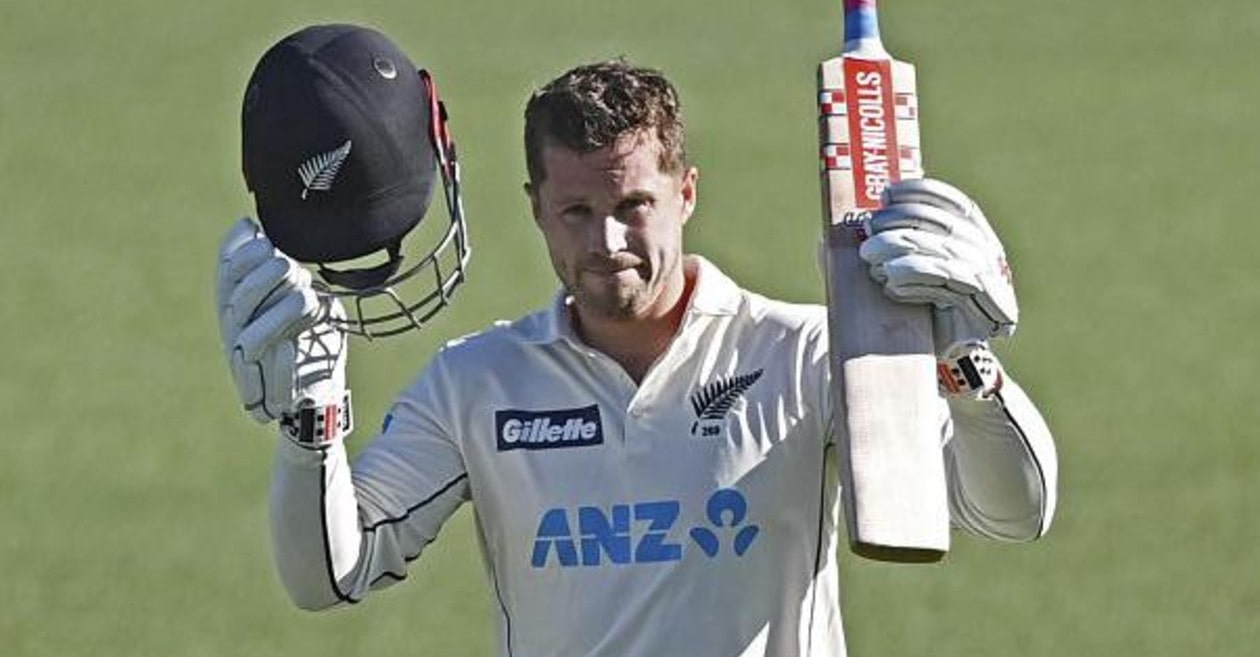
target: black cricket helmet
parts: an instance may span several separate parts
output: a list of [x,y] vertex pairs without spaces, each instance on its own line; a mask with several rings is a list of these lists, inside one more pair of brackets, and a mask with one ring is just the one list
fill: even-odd
[[[464,281],[470,252],[460,193],[459,165],[447,125],[447,114],[431,76],[379,31],[351,25],[322,25],[305,28],[282,39],[261,57],[248,83],[242,110],[243,173],[266,235],[282,252],[316,270],[320,291],[342,298],[349,314],[343,329],[370,338],[397,334],[419,327],[449,303],[452,292]],[[429,207],[437,171],[440,177],[450,224],[433,230],[417,231]],[[409,235],[431,237],[430,243],[403,245]]]

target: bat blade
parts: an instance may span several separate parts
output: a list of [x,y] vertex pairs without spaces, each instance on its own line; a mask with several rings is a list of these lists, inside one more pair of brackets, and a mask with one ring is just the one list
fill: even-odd
[[822,62],[819,68],[820,150],[826,248],[832,392],[842,450],[846,457],[840,471],[851,550],[864,557],[893,562],[928,562],[940,560],[949,548],[949,518],[940,431],[939,400],[929,306],[895,303],[886,297],[857,254],[870,212],[879,208],[883,187],[904,178],[922,177],[914,67],[892,59],[880,45],[873,1],[847,0],[845,55]]

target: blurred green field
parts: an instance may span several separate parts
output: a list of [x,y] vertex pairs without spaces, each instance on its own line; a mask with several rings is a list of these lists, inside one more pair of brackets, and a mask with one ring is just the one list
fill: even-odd
[[[264,513],[272,436],[240,414],[218,348],[210,294],[218,236],[251,206],[239,176],[239,102],[246,78],[264,48],[308,22],[353,21],[381,27],[435,73],[450,107],[463,159],[474,250],[472,275],[455,308],[423,335],[354,348],[350,376],[365,428],[443,340],[544,303],[555,284],[521,194],[520,115],[528,90],[576,62],[620,55],[667,70],[682,89],[703,196],[689,241],[752,288],[798,301],[822,299],[812,255],[818,231],[813,75],[817,61],[837,50],[841,11],[836,0],[782,3],[574,0],[510,3],[485,1],[78,2],[17,0],[0,5],[0,290],[7,301],[0,338],[0,557],[8,587],[0,605],[0,654],[17,657],[182,655],[319,656],[492,655],[490,600],[466,510],[412,569],[409,581],[352,608],[314,616],[291,608],[272,571]],[[997,225],[1016,266],[1025,320],[1004,358],[1047,413],[1059,441],[1062,476],[1058,523],[1043,542],[1010,548],[960,537],[944,567],[889,567],[843,558],[848,643],[854,657],[1100,656],[1193,657],[1254,655],[1260,642],[1260,344],[1259,102],[1260,4],[1239,0],[1201,4],[1155,0],[944,3],[885,1],[881,18],[891,50],[919,65],[927,170],[972,191]]]

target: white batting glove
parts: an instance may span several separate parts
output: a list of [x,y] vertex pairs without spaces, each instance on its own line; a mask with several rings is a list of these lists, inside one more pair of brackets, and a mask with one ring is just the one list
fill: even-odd
[[280,419],[287,435],[300,443],[318,445],[349,433],[352,425],[345,374],[347,335],[329,320],[346,318],[344,310],[337,298],[315,292],[309,271],[274,247],[253,221],[245,217],[234,224],[225,237],[220,252],[217,275],[217,307],[221,337],[229,368],[244,408],[260,424]]
[[900,181],[886,188],[883,195],[884,207],[873,213],[868,224],[871,236],[861,244],[860,255],[871,267],[871,276],[884,287],[885,293],[892,299],[905,302],[933,304],[937,353],[943,354],[956,344],[980,342],[995,337],[1007,337],[1014,334],[1018,320],[1018,305],[1004,249],[978,205],[958,189],[932,178]]

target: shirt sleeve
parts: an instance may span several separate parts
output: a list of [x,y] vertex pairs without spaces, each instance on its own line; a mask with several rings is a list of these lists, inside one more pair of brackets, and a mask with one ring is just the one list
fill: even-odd
[[954,524],[976,535],[999,540],[1024,541],[1036,539],[1048,531],[1055,511],[1057,492],[1057,455],[1053,438],[1041,414],[1018,384],[1007,376],[1000,390],[988,399],[949,398],[950,419],[946,427],[947,436],[953,431],[944,449],[952,520]]
[[270,496],[270,513],[274,554],[281,581],[295,604],[304,609],[320,609],[361,600],[371,589],[382,588],[405,578],[408,563],[417,558],[463,501],[470,497],[466,470],[451,426],[450,386],[444,384],[441,365],[435,362],[398,398],[379,435],[358,455],[351,468],[344,445],[340,441],[319,449],[307,449],[281,437],[277,450]]
[[823,431],[822,439],[824,444],[834,446],[836,442],[836,433],[834,411],[831,397],[829,351],[825,307],[818,320],[806,331],[800,354],[803,364],[804,378],[804,386],[811,396],[811,402],[815,405]]

